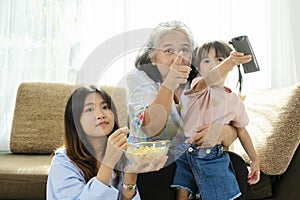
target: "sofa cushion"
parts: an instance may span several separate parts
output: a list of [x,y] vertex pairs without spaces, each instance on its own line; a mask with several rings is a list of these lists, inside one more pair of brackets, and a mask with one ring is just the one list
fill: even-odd
[[57,83],[22,83],[18,88],[11,132],[10,149],[13,153],[30,153],[47,154],[52,153],[54,149],[62,145],[63,124],[64,110],[67,100],[73,89],[72,85]]
[[[55,149],[63,144],[63,135],[64,127],[63,123],[65,105],[75,86],[61,83],[35,83],[23,83],[19,86],[17,94],[13,120],[12,127],[10,145],[10,149],[13,153],[42,154],[51,154]],[[117,108],[120,125],[121,126],[127,125],[126,96],[126,90],[123,88],[117,88],[110,86],[103,86],[103,89],[107,91],[113,98]]]
[[[300,141],[300,84],[298,84],[288,87],[277,89],[263,89],[254,91],[248,94],[247,95],[245,102],[246,109],[249,117],[250,122],[247,129],[251,137],[260,160],[261,170],[268,175],[279,175],[285,172],[291,161]],[[240,154],[248,161],[249,161],[248,157],[239,142],[238,140],[234,145],[234,151]]]

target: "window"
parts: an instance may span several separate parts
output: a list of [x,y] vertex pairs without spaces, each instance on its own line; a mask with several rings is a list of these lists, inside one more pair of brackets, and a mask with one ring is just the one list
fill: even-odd
[[[260,72],[244,75],[244,91],[259,87],[279,87],[293,84],[299,81],[300,73],[296,66],[297,61],[295,55],[295,49],[299,49],[299,40],[295,40],[299,33],[299,28],[294,25],[300,14],[294,8],[300,5],[297,0],[242,0],[238,1],[230,0],[215,0],[211,1],[199,0],[182,1],[178,0],[151,0],[102,1],[92,0],[87,1],[77,0],[73,1],[67,0],[50,1],[46,0],[9,0],[0,2],[0,96],[1,100],[0,109],[0,149],[9,149],[9,137],[17,88],[21,82],[35,81],[48,82],[64,82],[75,83],[82,64],[95,48],[121,34],[134,30],[154,28],[160,22],[177,19],[184,22],[190,27],[194,34],[195,43],[199,44],[210,39],[220,39],[227,41],[234,37],[241,35],[248,35],[261,68]],[[133,63],[138,49],[126,49],[126,42],[120,44],[126,51],[119,54],[106,66],[103,74],[99,75],[99,83],[112,84],[117,84],[127,72],[134,67]],[[236,71],[230,76],[234,79]]]

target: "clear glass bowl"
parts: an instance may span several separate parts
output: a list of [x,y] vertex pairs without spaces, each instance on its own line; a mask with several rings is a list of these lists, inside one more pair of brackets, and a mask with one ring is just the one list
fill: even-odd
[[149,142],[145,142],[133,143],[129,144],[125,152],[125,154],[128,159],[131,163],[135,164],[139,163],[140,164],[149,164],[153,158],[158,157],[166,156],[169,149],[170,144],[170,140],[158,140],[160,141]]

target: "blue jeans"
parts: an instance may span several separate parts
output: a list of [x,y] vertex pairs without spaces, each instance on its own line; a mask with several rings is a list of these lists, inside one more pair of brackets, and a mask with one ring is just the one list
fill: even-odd
[[190,193],[190,198],[200,198],[203,200],[228,200],[236,198],[241,195],[233,167],[228,154],[222,150],[222,145],[217,145],[211,148],[203,148],[197,149],[195,145],[188,144],[182,143],[177,146],[175,150],[175,155],[178,159],[176,161],[177,166],[174,177],[171,187],[187,189]]

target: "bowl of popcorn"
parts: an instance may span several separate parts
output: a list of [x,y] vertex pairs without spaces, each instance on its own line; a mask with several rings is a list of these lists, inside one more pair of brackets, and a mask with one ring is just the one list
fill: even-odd
[[170,144],[170,140],[158,140],[160,141],[146,142],[132,143],[128,145],[126,149],[125,154],[129,161],[134,164],[149,164],[152,160],[154,158],[166,156],[168,152]]

